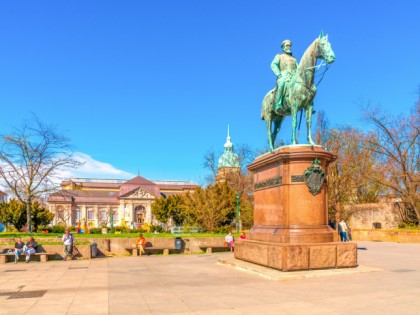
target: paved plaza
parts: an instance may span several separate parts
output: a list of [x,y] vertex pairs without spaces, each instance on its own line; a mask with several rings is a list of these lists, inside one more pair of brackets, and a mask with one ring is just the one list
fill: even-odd
[[183,255],[132,257],[120,257],[75,261],[55,261],[44,263],[37,262],[0,265],[0,314],[214,314],[327,314],[420,314],[420,244],[381,243],[377,242],[358,242],[358,253],[360,269],[349,273],[344,270],[327,273],[320,271],[305,272],[303,277],[290,277],[290,273],[269,270],[265,275],[263,270],[252,271],[218,263],[219,259],[232,262],[232,253],[223,253],[208,255]]

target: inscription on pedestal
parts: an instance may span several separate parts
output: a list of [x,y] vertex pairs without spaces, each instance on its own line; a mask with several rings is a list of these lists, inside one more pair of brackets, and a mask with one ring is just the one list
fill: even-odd
[[255,183],[254,188],[256,190],[263,189],[275,186],[278,186],[282,184],[282,177],[283,176],[279,175],[278,176],[261,181]]
[[304,175],[292,175],[291,177],[291,181],[292,183],[301,182],[305,182],[305,178]]

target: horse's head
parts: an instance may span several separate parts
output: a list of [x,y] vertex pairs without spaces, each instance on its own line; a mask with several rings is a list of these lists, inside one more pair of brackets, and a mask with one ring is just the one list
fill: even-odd
[[329,64],[335,61],[335,55],[328,40],[328,35],[323,36],[322,32],[318,39],[319,44],[318,47],[317,53],[317,57],[320,58],[324,59]]

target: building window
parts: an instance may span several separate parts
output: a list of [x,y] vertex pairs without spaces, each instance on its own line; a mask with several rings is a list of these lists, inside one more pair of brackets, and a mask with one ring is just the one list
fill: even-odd
[[76,211],[76,221],[80,221],[81,215],[81,211],[79,206],[77,206]]
[[87,211],[87,216],[88,220],[94,220],[94,213],[92,208],[88,208]]
[[373,228],[376,229],[381,229],[382,227],[380,222],[374,222],[373,224]]
[[116,208],[112,209],[113,217],[113,219],[114,223],[118,222],[118,209],[114,209]]
[[56,213],[57,219],[57,223],[65,223],[66,219],[66,215],[65,211],[63,207],[59,206],[58,208],[57,206]]
[[101,209],[100,212],[100,220],[103,221],[107,221],[107,211],[105,209]]

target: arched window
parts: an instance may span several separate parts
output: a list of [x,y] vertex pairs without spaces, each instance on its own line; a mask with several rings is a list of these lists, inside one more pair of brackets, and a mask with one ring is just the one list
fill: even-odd
[[72,225],[76,225],[80,220],[80,216],[81,212],[80,214],[81,211],[79,206],[77,206],[76,209],[72,210],[71,223]]
[[56,217],[57,223],[61,223],[62,221],[64,224],[65,218],[65,211],[64,207],[60,206],[59,205],[56,209]]
[[144,207],[145,206],[139,206],[135,207],[135,222],[138,224],[143,224],[145,221],[146,215],[146,211]]

